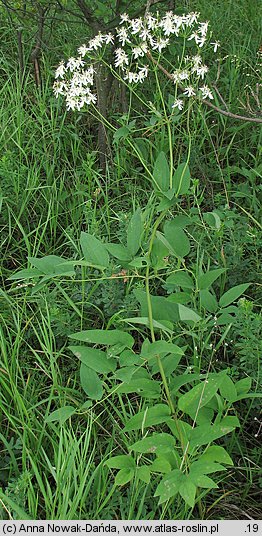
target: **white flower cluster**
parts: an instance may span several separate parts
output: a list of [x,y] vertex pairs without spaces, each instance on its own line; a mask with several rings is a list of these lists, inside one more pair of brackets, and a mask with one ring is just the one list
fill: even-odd
[[[70,58],[67,64],[61,62],[56,71],[55,76],[56,79],[53,86],[54,93],[57,98],[60,95],[65,96],[67,110],[80,110],[85,105],[96,104],[96,95],[92,93],[91,88],[94,82],[94,69],[92,65],[89,68],[85,69],[85,63],[80,59]],[[69,72],[73,74],[69,77],[66,76]]]
[[[121,78],[129,84],[143,83],[150,72],[149,63],[157,55],[155,62],[160,60],[160,56],[167,47],[176,44],[179,38],[191,42],[197,49],[197,55],[187,56],[183,59],[185,64],[181,69],[181,58],[178,58],[179,66],[172,74],[173,81],[182,92],[181,98],[175,100],[173,107],[182,110],[184,102],[183,97],[189,97],[213,98],[211,91],[203,82],[208,71],[208,67],[203,62],[199,52],[208,41],[208,22],[199,22],[199,13],[194,12],[180,16],[168,11],[164,16],[148,14],[143,18],[132,19],[125,13],[120,16],[120,24],[115,33],[115,37],[111,33],[105,34],[99,33],[89,41],[89,43],[78,48],[79,57],[69,59],[67,63],[61,62],[56,71],[55,76],[54,91],[56,96],[65,95],[67,108],[80,110],[84,105],[96,102],[96,97],[91,89],[93,85],[94,71],[93,63],[98,59],[103,60],[105,49],[108,45],[114,45],[114,65],[110,68],[119,70]],[[220,43],[215,42],[211,44],[216,52]],[[203,86],[199,88],[199,82],[202,82]]]

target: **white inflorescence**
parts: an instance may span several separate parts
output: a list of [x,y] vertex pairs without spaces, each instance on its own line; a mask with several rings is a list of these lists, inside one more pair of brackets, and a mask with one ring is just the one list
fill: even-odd
[[[204,99],[213,99],[212,92],[204,80],[209,68],[203,62],[200,52],[204,45],[208,43],[208,22],[199,22],[199,13],[194,12],[179,16],[169,10],[164,16],[148,14],[143,18],[136,18],[132,19],[124,12],[120,17],[120,24],[115,33],[115,37],[112,33],[104,34],[100,32],[86,44],[81,45],[78,49],[79,57],[72,57],[66,62],[62,61],[56,69],[53,89],[56,97],[60,95],[65,97],[67,109],[79,110],[85,106],[96,103],[96,96],[93,90],[95,69],[93,65],[98,61],[103,61],[104,56],[107,46],[114,45],[114,64],[108,67],[113,71],[117,69],[120,77],[130,85],[142,83],[148,77],[150,70],[148,63],[154,58],[154,63],[163,63],[162,55],[169,46],[175,46],[180,38],[188,42],[187,47],[191,45],[194,51],[192,56],[188,55],[183,58],[177,57],[178,67],[171,73],[173,81],[181,91],[181,98],[176,98],[172,107],[182,110],[184,106],[184,99],[198,96]],[[219,43],[215,41],[210,43],[215,53],[218,49]],[[152,69],[155,65],[151,63]],[[201,82],[203,87],[199,87]]]

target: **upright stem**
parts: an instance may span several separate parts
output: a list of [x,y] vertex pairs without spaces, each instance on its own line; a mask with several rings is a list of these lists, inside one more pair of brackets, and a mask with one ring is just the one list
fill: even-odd
[[[151,338],[152,342],[155,342],[155,337],[153,319],[152,304],[150,294],[149,282],[150,276],[150,257],[157,229],[164,218],[168,210],[164,210],[159,216],[155,222],[150,240],[148,252],[148,264],[147,264],[145,280],[146,286],[146,291],[148,311],[149,324],[150,328]],[[167,399],[172,415],[175,415],[175,410],[174,405],[172,401],[168,385],[164,369],[159,355],[157,355],[157,360],[159,369],[161,376]]]
[[155,76],[158,89],[163,109],[167,127],[169,145],[170,163],[169,189],[172,189],[173,177],[173,170],[174,166],[173,161],[173,152],[172,133],[170,123],[167,113],[164,99],[158,77],[157,70],[156,68],[155,71]]

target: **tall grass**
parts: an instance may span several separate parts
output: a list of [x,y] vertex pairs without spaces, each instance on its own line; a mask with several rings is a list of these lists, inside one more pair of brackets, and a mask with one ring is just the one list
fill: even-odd
[[[257,407],[239,405],[239,415],[246,411],[250,420],[243,418],[240,432],[235,433],[227,446],[229,453],[237,459],[237,465],[221,482],[220,488],[203,497],[200,511],[187,512],[179,501],[159,508],[150,483],[141,487],[141,481],[119,489],[114,485],[112,474],[103,462],[116,450],[127,453],[130,440],[123,431],[124,423],[138,408],[139,399],[115,394],[90,409],[80,386],[77,363],[68,350],[67,335],[86,326],[113,324],[122,318],[112,307],[113,302],[123,311],[135,311],[138,306],[131,294],[132,282],[125,285],[116,279],[113,287],[97,275],[95,284],[88,282],[84,268],[78,270],[73,286],[69,280],[55,282],[34,292],[31,285],[23,287],[7,279],[13,272],[28,266],[28,258],[54,254],[75,259],[79,254],[79,236],[82,229],[108,238],[122,237],[134,206],[148,201],[143,172],[124,148],[117,152],[105,177],[98,168],[94,127],[82,115],[67,114],[52,94],[53,67],[59,52],[45,53],[42,63],[42,88],[36,88],[29,68],[22,85],[14,59],[11,63],[7,45],[14,44],[13,34],[9,30],[1,64],[0,107],[1,126],[0,149],[1,280],[0,303],[1,324],[0,329],[0,519],[116,519],[201,518],[205,519],[259,517],[257,502],[261,478],[259,438],[255,438]],[[258,235],[261,212],[261,194],[257,178],[261,172],[261,133],[257,127],[237,123],[202,110],[202,116],[192,116],[190,127],[192,139],[191,168],[196,183],[191,206],[181,206],[181,215],[192,209],[203,218],[193,237],[195,249],[191,259],[192,265],[225,262],[232,284],[253,279],[252,296],[257,307],[261,307],[261,287],[257,277],[261,240]],[[248,90],[242,73],[249,71],[251,82],[256,80],[256,56],[259,45],[259,2],[218,0],[215,4],[202,0],[194,0],[177,5],[198,10],[215,28],[225,58],[218,83],[221,92],[234,111]],[[78,407],[77,414],[65,422],[49,422],[45,420],[52,411],[66,405]],[[216,231],[210,230],[201,213],[219,209],[223,225]],[[177,131],[176,159],[186,148],[184,131]],[[153,142],[157,147],[166,142],[157,131]],[[220,360],[236,357],[233,346],[228,354],[219,354]],[[240,174],[240,169],[255,171],[246,178]],[[72,30],[72,43],[79,43],[77,33]],[[199,334],[205,356],[205,334]],[[64,46],[60,29],[60,48]]]

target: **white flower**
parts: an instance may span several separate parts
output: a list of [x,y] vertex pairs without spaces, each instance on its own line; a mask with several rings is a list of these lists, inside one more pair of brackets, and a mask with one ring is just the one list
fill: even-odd
[[185,70],[182,70],[179,74],[179,80],[181,81],[189,79],[189,72]]
[[88,47],[84,44],[82,45],[78,48],[78,52],[80,56],[84,57],[88,51]]
[[189,72],[186,70],[181,70],[183,71],[176,70],[172,75],[172,76],[174,83],[175,83],[189,79]]
[[198,76],[200,76],[203,80],[205,75],[208,71],[208,67],[206,65],[202,65],[202,66],[196,68],[196,72]]
[[191,12],[185,17],[186,19],[186,23],[189,27],[193,25],[193,24],[197,22],[200,14],[199,12]]
[[55,72],[55,78],[63,78],[66,71],[66,69],[64,61],[61,61],[58,67]]
[[119,67],[123,68],[124,65],[128,65],[129,63],[128,56],[125,51],[121,48],[119,48],[115,50],[116,59],[115,62],[115,67]]
[[76,110],[80,111],[82,107],[86,104],[89,105],[93,102],[95,104],[97,99],[95,95],[91,93],[90,88],[86,88],[85,92],[81,94],[77,95],[75,95],[70,92],[66,95],[66,104],[67,110]]
[[172,10],[166,13],[166,14],[163,18],[159,24],[159,27],[163,29],[165,35],[168,36],[174,33],[174,23]]
[[124,13],[120,15],[120,24],[122,24],[126,22],[130,22],[130,19],[127,13]]
[[130,20],[131,32],[132,34],[136,34],[140,31],[142,30],[143,26],[143,22],[141,18],[136,18],[138,19],[132,19]]
[[93,85],[94,77],[94,67],[92,66],[90,66],[87,70],[82,72],[82,83],[85,85]]
[[103,37],[105,44],[113,44],[114,42],[114,37],[112,33],[108,33],[110,34],[105,34]]
[[211,91],[207,85],[204,85],[204,86],[200,88],[200,90],[202,94],[203,99],[210,98],[208,99],[213,99],[213,96]]
[[216,41],[209,44],[213,45],[214,49],[215,54],[216,53],[218,49],[219,46],[220,48],[220,43],[217,41]]
[[172,73],[172,77],[175,84],[176,83],[180,81],[180,72],[181,71],[178,70],[174,71],[174,73]]
[[88,104],[88,105],[92,103],[95,104],[97,100],[97,96],[95,94],[91,93],[91,91],[89,90],[85,98],[86,104]]
[[59,95],[66,95],[68,90],[68,84],[62,81],[55,81],[53,85],[53,90],[56,98],[58,98]]
[[196,42],[200,49],[201,48],[204,46],[204,45],[206,41],[206,38],[204,37],[200,38],[199,38],[197,42],[196,40]]
[[201,37],[205,37],[207,33],[208,29],[209,22],[208,21],[204,23],[200,23],[198,32],[203,36]]
[[202,35],[201,36],[196,32],[194,32],[189,36],[188,41],[189,41],[193,39],[195,40],[195,42],[200,48],[203,47],[204,44],[206,40],[206,37]]
[[172,106],[173,110],[174,108],[178,108],[180,110],[184,109],[183,108],[183,101],[180,99],[176,99],[173,104]]
[[122,28],[117,29],[117,35],[118,39],[122,46],[123,46],[127,43],[129,43],[131,42],[128,36],[128,34],[127,29],[122,27]]
[[147,76],[149,71],[148,66],[144,66],[146,67],[139,68],[139,72],[134,72],[128,71],[126,75],[124,76],[124,80],[127,80],[129,84],[134,83],[138,83],[138,82],[142,83]]
[[169,43],[169,39],[158,38],[157,41],[154,41],[152,47],[154,50],[158,50],[161,53],[164,48],[166,48]]
[[150,29],[145,28],[144,27],[140,33],[139,32],[139,37],[144,41],[149,40],[152,44],[152,39],[153,39],[151,34],[149,30]]
[[157,19],[150,14],[148,14],[145,20],[147,27],[151,30],[155,29],[157,25]]
[[202,63],[202,59],[201,56],[197,55],[195,56],[193,56],[192,59],[193,63],[195,68],[200,67],[198,66]]
[[67,69],[68,69],[72,72],[79,69],[84,66],[84,62],[80,57],[78,58],[70,58],[67,63]]
[[137,83],[138,81],[138,74],[134,72],[131,71],[127,71],[126,75],[124,76],[124,80],[125,80],[129,81],[127,82],[131,84],[133,83]]
[[66,105],[68,112],[71,108],[73,111],[76,107],[76,99],[69,95],[68,95],[66,99]]
[[134,57],[134,59],[137,59],[139,57],[143,57],[147,52],[148,48],[146,44],[145,43],[141,43],[141,45],[133,48],[132,51],[132,53]]
[[139,76],[139,82],[143,82],[144,79],[148,76],[149,70],[148,66],[143,66],[145,67],[139,68],[138,78]]
[[94,38],[89,41],[88,47],[87,49],[88,51],[97,50],[103,46],[103,36],[101,32],[99,32]]
[[195,96],[196,94],[194,88],[191,86],[189,86],[185,88],[184,91],[184,95],[189,96],[187,97]]
[[188,41],[192,40],[193,38],[196,42],[197,39],[199,39],[199,37],[197,33],[198,32],[194,32],[188,37]]
[[176,36],[178,36],[180,28],[182,28],[184,23],[184,18],[181,16],[174,15],[173,19],[174,23],[174,32]]

